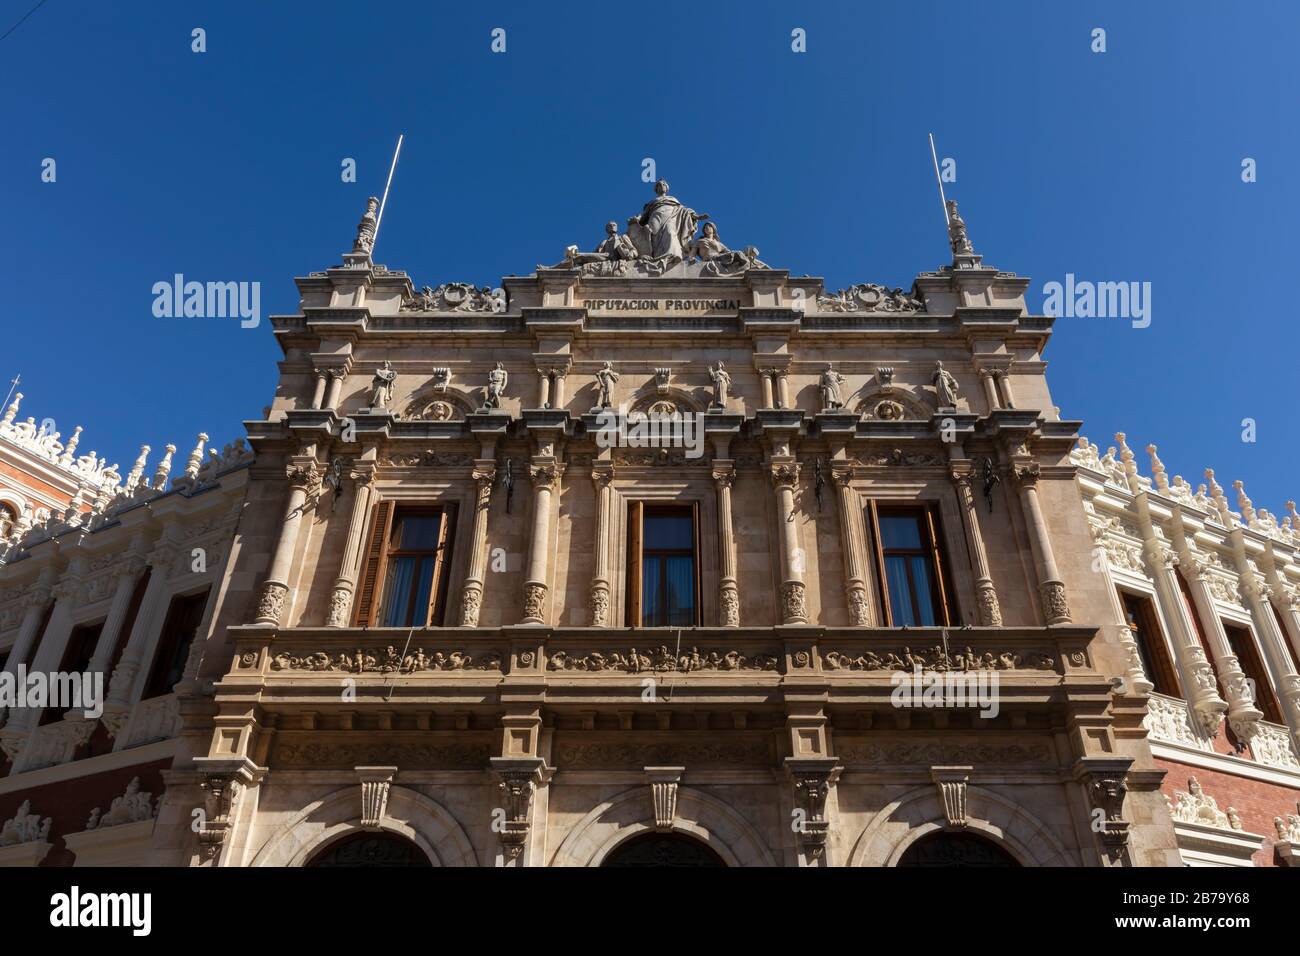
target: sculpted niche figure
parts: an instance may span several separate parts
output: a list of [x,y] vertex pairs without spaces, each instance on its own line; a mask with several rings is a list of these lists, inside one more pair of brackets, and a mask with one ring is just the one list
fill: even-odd
[[372,196],[367,199],[367,209],[357,227],[357,234],[353,248],[353,253],[369,255],[372,250],[377,222],[377,214],[379,202],[378,198]]
[[973,254],[973,246],[968,236],[966,224],[957,211],[957,201],[947,199],[946,204],[948,211],[950,243],[954,254]]
[[828,364],[821,377],[820,388],[823,412],[844,408],[841,389],[846,379],[833,369],[833,364]]
[[488,382],[485,388],[485,397],[484,408],[500,408],[503,394],[508,383],[508,374],[501,362],[497,362],[494,369],[488,373]]
[[723,366],[722,360],[715,365],[711,365],[709,369],[714,388],[714,396],[711,408],[725,411],[732,379]]
[[938,408],[956,408],[959,392],[958,384],[954,376],[942,367],[942,361],[936,361],[936,370],[931,381],[935,388],[938,400]]
[[644,206],[642,214],[632,221],[640,225],[648,236],[649,258],[663,261],[667,265],[683,260],[688,254],[698,223],[709,218],[707,214],[699,214],[682,204],[669,194],[669,183],[661,179],[655,183],[656,198]]
[[393,388],[397,373],[392,369],[389,361],[385,360],[384,364],[375,373],[372,384],[371,409],[385,409],[391,401]]
[[612,389],[619,379],[619,375],[613,370],[611,362],[606,361],[603,366],[596,374],[598,390],[597,408],[609,408],[612,404]]

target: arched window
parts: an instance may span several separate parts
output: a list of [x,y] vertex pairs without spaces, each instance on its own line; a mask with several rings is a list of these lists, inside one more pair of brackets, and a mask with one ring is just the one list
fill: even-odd
[[994,842],[970,833],[953,833],[938,831],[918,839],[907,848],[897,865],[901,867],[1015,867],[1020,865],[1012,856]]
[[696,839],[675,833],[647,833],[632,838],[617,846],[606,858],[601,866],[608,867],[722,867],[727,864],[710,848]]
[[10,535],[18,520],[18,516],[17,512],[13,506],[6,502],[0,502],[0,539],[6,538]]
[[330,844],[314,856],[306,865],[310,867],[331,867],[354,868],[381,867],[430,867],[431,863],[423,851],[413,842],[397,834],[387,833],[358,832],[344,837]]

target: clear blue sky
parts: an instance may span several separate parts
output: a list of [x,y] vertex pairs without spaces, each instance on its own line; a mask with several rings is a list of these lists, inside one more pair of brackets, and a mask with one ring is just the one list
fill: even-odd
[[[179,272],[191,279],[261,281],[263,315],[296,310],[295,277],[339,262],[369,194],[380,192],[397,132],[407,136],[376,258],[425,285],[454,280],[486,284],[561,258],[565,244],[594,245],[607,218],[625,219],[647,199],[640,162],[650,156],[684,202],[713,215],[728,245],[758,244],[767,263],[824,277],[831,289],[867,280],[904,286],[948,257],[925,134],[958,163],[950,188],[987,263],[1032,277],[1036,309],[1048,280],[1147,281],[1153,285],[1150,328],[1115,319],[1060,319],[1047,354],[1054,399],[1104,449],[1119,428],[1137,450],[1155,440],[1168,467],[1193,481],[1211,465],[1225,486],[1240,476],[1256,504],[1278,513],[1296,488],[1294,278],[1297,268],[1297,3],[709,3],[606,4],[181,2],[108,3],[49,0],[0,44],[0,178],[7,227],[0,234],[4,326],[3,381],[21,371],[26,413],[86,427],[84,443],[128,467],[140,442],[189,448],[200,429],[222,444],[271,400],[280,356],[266,322],[250,331],[227,319],[155,319],[151,286]],[[36,0],[0,0],[0,32],[17,22]],[[342,158],[358,160],[358,183],[340,181]],[[489,51],[492,28],[507,30],[507,53]],[[192,28],[207,30],[207,53],[191,53]],[[1106,29],[1107,53],[1090,52],[1092,28]],[[1241,182],[1242,158],[1258,161],[1258,182]],[[791,52],[793,28],[807,30],[807,53]],[[57,160],[57,182],[41,183],[43,158]],[[1257,442],[1243,443],[1241,420],[1256,419]]]

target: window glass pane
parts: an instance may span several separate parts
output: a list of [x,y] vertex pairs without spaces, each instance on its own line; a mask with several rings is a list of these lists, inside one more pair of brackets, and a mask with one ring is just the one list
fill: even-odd
[[427,555],[420,560],[415,599],[411,616],[410,624],[417,626],[423,626],[428,623],[429,605],[431,596],[435,558]]
[[690,556],[671,556],[666,558],[667,572],[667,624],[671,626],[692,626],[695,622],[695,588],[694,559]]
[[417,558],[411,557],[399,557],[390,563],[386,581],[384,611],[382,618],[382,626],[392,627],[409,626],[408,616],[407,612],[411,590],[414,584]]
[[661,558],[647,555],[643,561],[642,602],[643,606],[642,622],[643,626],[660,626],[665,623],[661,611],[663,600],[661,585]]
[[898,556],[887,556],[885,560],[886,576],[889,592],[889,600],[893,626],[915,626],[917,622],[913,612],[911,596],[907,576],[907,558]]
[[910,558],[912,574],[912,584],[915,590],[916,601],[920,611],[920,625],[925,626],[932,626],[937,623],[931,587],[930,555],[924,556],[914,556]]
[[694,550],[693,520],[690,513],[657,513],[651,512],[646,514],[644,521],[644,550]]
[[921,549],[922,540],[918,518],[911,515],[880,515],[880,530],[882,546],[885,550],[900,549]]
[[403,550],[433,550],[437,547],[441,521],[440,516],[436,515],[410,515],[399,517],[393,547]]

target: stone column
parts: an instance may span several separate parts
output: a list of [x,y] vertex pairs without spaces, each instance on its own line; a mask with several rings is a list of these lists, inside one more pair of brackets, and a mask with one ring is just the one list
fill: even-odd
[[613,469],[611,464],[600,462],[593,468],[592,477],[595,488],[596,507],[597,511],[594,543],[594,570],[590,596],[591,627],[609,627],[610,593],[609,570],[609,519],[611,508]]
[[325,626],[339,628],[348,626],[354,595],[360,555],[363,548],[366,521],[373,498],[374,462],[355,462],[350,474],[353,482],[353,503],[339,571],[331,595]]
[[2,673],[15,674],[18,663],[27,661],[38,635],[38,631],[52,597],[52,586],[55,576],[54,570],[48,565],[39,575],[36,585],[27,592],[21,599],[24,611],[17,638],[10,649]]
[[339,367],[332,367],[328,369],[329,383],[323,406],[327,409],[337,409],[342,385],[347,376],[347,368]]
[[719,548],[719,609],[720,625],[728,627],[738,627],[740,623],[740,606],[736,573],[737,564],[736,545],[732,519],[731,490],[735,475],[734,464],[731,460],[715,459],[712,472],[717,495]]
[[988,407],[990,411],[999,409],[1001,407],[993,377],[993,370],[988,368],[981,368],[979,372],[980,381],[983,388]]
[[539,385],[539,394],[538,407],[544,409],[550,407],[550,371],[547,369],[538,369]]
[[1045,618],[1048,624],[1070,623],[1070,614],[1065,588],[1056,563],[1045,520],[1037,494],[1037,483],[1040,472],[1038,462],[1030,462],[1016,468],[1015,473],[1020,498],[1025,517],[1038,578],[1040,597]]
[[774,408],[774,396],[772,378],[774,374],[774,370],[766,368],[759,370],[762,393],[763,408]]
[[554,408],[561,409],[564,407],[565,399],[565,387],[567,375],[567,368],[557,368],[552,370],[554,378],[552,404]]
[[92,673],[103,672],[108,668],[135,591],[138,579],[145,566],[145,559],[140,553],[131,553],[118,569],[115,590],[88,669]]
[[998,369],[993,372],[997,383],[1000,387],[1005,409],[1015,409],[1015,403],[1010,382],[1010,369]]
[[794,515],[794,490],[799,479],[800,467],[796,461],[790,460],[772,463],[770,473],[776,492],[777,515],[781,540],[782,574],[781,613],[782,624],[807,623],[805,585],[803,579],[803,562],[799,551],[797,532]]
[[310,405],[311,409],[321,409],[325,393],[327,374],[327,369],[315,368],[314,371],[315,378],[314,389]]
[[778,407],[784,409],[789,409],[791,406],[789,395],[788,382],[788,374],[786,368],[776,370]]
[[269,572],[258,603],[254,623],[278,627],[290,589],[289,584],[301,521],[308,497],[319,485],[320,478],[314,459],[295,459],[286,472],[290,488],[285,516],[274,552]]
[[846,598],[850,621],[854,626],[873,626],[875,622],[875,610],[872,604],[872,592],[867,580],[867,568],[865,544],[863,536],[861,511],[857,497],[852,488],[852,466],[845,462],[833,462],[832,467],[832,479],[837,493],[840,524]]
[[496,478],[495,460],[478,459],[472,475],[476,484],[476,498],[469,567],[461,602],[461,626],[478,627],[488,559],[488,523],[492,492]]
[[972,485],[973,476],[970,463],[966,462],[961,467],[954,467],[950,474],[956,491],[965,534],[968,545],[968,555],[975,583],[980,625],[987,627],[999,627],[1003,625],[999,602],[990,574],[986,550],[982,537]]
[[545,624],[547,620],[547,599],[549,588],[549,565],[551,554],[549,535],[553,492],[558,484],[558,470],[554,461],[544,461],[531,465],[529,472],[535,491],[532,535],[528,571],[525,587],[523,624]]

